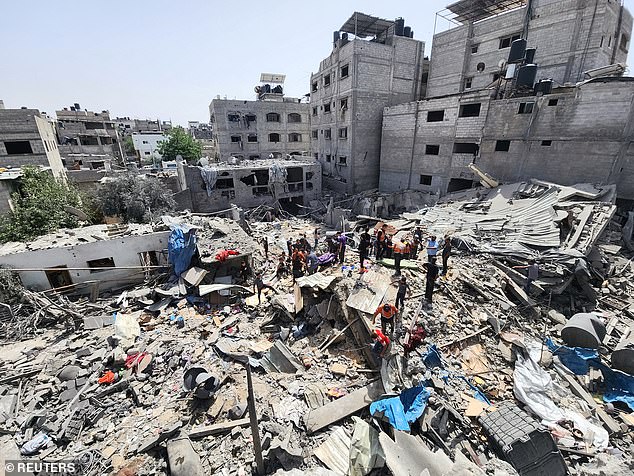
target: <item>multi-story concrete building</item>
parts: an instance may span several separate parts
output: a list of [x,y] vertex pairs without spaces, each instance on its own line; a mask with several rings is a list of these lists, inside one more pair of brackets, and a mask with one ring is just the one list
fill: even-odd
[[188,121],[188,130],[191,136],[196,139],[201,140],[212,140],[212,128],[210,124],[206,123],[202,123],[198,121]]
[[252,160],[284,157],[288,155],[300,155],[310,150],[309,106],[298,99],[285,97],[280,93],[262,93],[256,101],[213,99],[210,105],[210,113],[213,139],[217,148],[217,154],[220,161],[227,161],[232,157]]
[[57,132],[60,152],[63,158],[72,163],[75,159],[79,159],[83,156],[98,155],[121,159],[123,155],[117,127],[114,121],[110,119],[109,112],[104,110],[100,113],[80,109],[80,105],[76,103],[72,107],[56,111],[57,121]]
[[510,48],[515,39],[522,38],[535,50],[533,62],[539,65],[538,79],[550,78],[560,85],[584,80],[584,71],[612,64],[626,62],[632,31],[632,16],[618,0],[461,0],[447,7],[451,29],[434,35],[429,76],[427,87],[427,98],[464,91],[482,89],[498,81],[503,72],[500,64],[508,59]]
[[275,160],[267,159],[245,162],[239,165],[220,164],[209,167],[190,166],[183,162],[178,164],[178,175],[181,191],[176,198],[185,207],[194,212],[206,213],[229,209],[232,203],[240,207],[254,207],[263,204],[273,205],[279,202],[281,206],[291,210],[298,205],[305,205],[321,196],[322,183],[321,165],[309,157],[297,157],[293,160]]
[[402,19],[391,21],[355,12],[334,35],[333,49],[330,55],[321,61],[318,72],[311,75],[310,90],[311,134],[311,149],[313,154],[322,164],[325,187],[341,192],[354,193],[378,187],[379,179],[379,160],[381,145],[381,128],[383,108],[389,106],[422,98],[424,75],[424,43],[414,39],[410,27],[405,27]]
[[634,78],[605,77],[598,78],[572,86],[555,88],[551,94],[492,100],[489,90],[455,94],[385,108],[383,123],[380,190],[387,192],[408,189],[444,193],[471,187],[478,179],[467,166],[472,163],[498,180],[515,181],[536,178],[567,185],[583,182],[616,184],[619,197],[634,200]]
[[156,131],[158,132],[145,132],[133,133],[131,136],[138,159],[148,161],[160,160],[162,157],[158,149],[160,144],[168,138],[162,132]]
[[159,119],[155,120],[147,119],[136,119],[128,117],[118,117],[113,119],[118,131],[120,137],[126,137],[134,133],[145,132],[168,132],[172,127],[171,121],[162,121]]
[[58,147],[57,138],[51,123],[48,118],[37,110],[24,108],[20,109],[0,109],[0,168],[19,168],[26,165],[32,165],[49,167],[55,177],[62,180],[66,179],[64,167]]

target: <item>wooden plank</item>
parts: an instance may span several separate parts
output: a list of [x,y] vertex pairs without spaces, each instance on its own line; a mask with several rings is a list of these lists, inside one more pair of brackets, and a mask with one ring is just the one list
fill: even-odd
[[360,410],[368,406],[385,392],[381,381],[378,380],[365,387],[359,389],[343,397],[333,401],[319,408],[310,411],[306,419],[307,434],[311,434],[355,413]]
[[245,418],[238,420],[225,422],[208,426],[199,427],[194,429],[188,433],[188,438],[199,438],[207,436],[221,433],[229,431],[236,427],[242,427],[249,426],[250,422],[250,418]]

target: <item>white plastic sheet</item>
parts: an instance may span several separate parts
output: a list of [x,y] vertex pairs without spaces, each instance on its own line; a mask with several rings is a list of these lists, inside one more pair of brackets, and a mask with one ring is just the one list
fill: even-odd
[[368,474],[375,468],[379,468],[385,466],[385,456],[379,441],[379,432],[364,421],[357,417],[352,416],[355,424],[353,433],[350,444],[350,455],[349,476],[364,476]]

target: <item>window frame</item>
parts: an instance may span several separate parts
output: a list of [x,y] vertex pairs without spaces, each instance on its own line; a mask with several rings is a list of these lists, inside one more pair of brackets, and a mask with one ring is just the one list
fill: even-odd
[[[349,75],[349,63],[340,67],[340,79],[343,79],[348,77]],[[344,73],[344,67],[346,72]]]
[[[279,113],[275,112],[270,112],[266,114],[266,122],[270,122],[279,123],[281,122],[281,116]],[[270,119],[275,116],[277,119],[275,120]]]
[[419,185],[427,186],[431,186],[432,184],[432,182],[433,176],[425,174],[420,174],[419,177]]
[[497,152],[509,152],[510,150],[511,143],[512,141],[510,140],[502,139],[500,140],[496,140],[494,151]]

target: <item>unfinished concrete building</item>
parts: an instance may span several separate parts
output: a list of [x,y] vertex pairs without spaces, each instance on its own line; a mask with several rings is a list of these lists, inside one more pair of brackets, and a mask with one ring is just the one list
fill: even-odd
[[65,173],[54,130],[48,118],[36,109],[0,109],[0,168],[17,168],[27,165],[31,165],[49,167],[56,178],[65,180]]
[[280,206],[289,210],[297,211],[299,206],[308,205],[310,201],[320,197],[322,186],[321,165],[308,157],[296,157],[296,160],[268,160],[248,161],[238,165],[231,165],[224,163],[210,167],[189,166],[183,162],[178,164],[178,174],[181,191],[176,198],[182,204],[193,212],[213,212],[230,209],[232,204],[242,207],[255,207],[263,204],[274,205],[279,202]]
[[607,77],[594,79],[578,85],[553,89],[552,94],[491,100],[489,90],[457,94],[394,106],[384,112],[380,190],[395,191],[408,188],[442,194],[470,187],[480,179],[466,166],[472,163],[495,178],[506,182],[536,178],[568,185],[583,182],[610,184],[616,183],[619,197],[634,200],[634,149],[631,144],[634,120],[634,78]]
[[148,119],[138,119],[127,117],[117,117],[113,119],[120,137],[124,138],[134,133],[145,132],[168,132],[172,127],[171,121],[162,121],[159,119],[154,120]]
[[96,112],[81,109],[79,104],[75,103],[72,107],[56,111],[57,121],[57,130],[60,152],[63,158],[66,159],[67,165],[71,165],[74,160],[79,160],[83,157],[87,157],[96,155],[119,159],[123,157],[119,134],[115,121],[111,119],[108,111]]
[[288,155],[301,155],[310,149],[309,105],[296,98],[285,97],[283,91],[284,76],[264,73],[261,79],[262,85],[256,87],[257,100],[253,101],[241,100],[213,99],[209,107],[213,139],[217,147],[217,154],[220,161],[226,161],[232,158],[252,160],[286,157]]
[[450,29],[434,35],[427,92],[427,97],[431,97],[484,88],[496,82],[504,73],[502,63],[507,60],[513,41],[523,37],[534,50],[532,61],[539,65],[539,78],[550,78],[557,84],[562,85],[583,80],[585,71],[612,64],[626,62],[632,31],[632,15],[616,0],[461,0],[449,6],[436,20],[439,27],[447,19]]
[[334,34],[333,49],[330,55],[321,61],[318,72],[311,75],[310,90],[311,134],[311,146],[314,157],[322,163],[324,186],[330,189],[351,194],[377,187],[379,178],[379,161],[381,145],[381,127],[383,107],[419,99],[422,91],[424,56],[424,43],[414,38],[410,27],[405,27],[403,19],[387,20],[356,12]]

